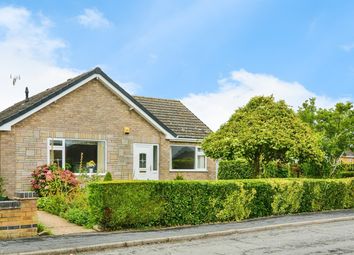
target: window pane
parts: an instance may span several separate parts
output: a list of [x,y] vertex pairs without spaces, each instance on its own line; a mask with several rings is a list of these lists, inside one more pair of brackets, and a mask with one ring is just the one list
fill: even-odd
[[91,173],[95,173],[104,171],[104,156],[104,142],[88,141],[70,140],[66,140],[65,144],[66,154],[66,163],[70,164],[73,172],[78,173],[80,172],[80,167],[81,157],[82,155],[82,170]]
[[197,163],[197,168],[200,169],[205,169],[205,156],[203,156],[199,155],[197,158],[198,162]]
[[195,167],[195,147],[179,146],[173,146],[171,147],[172,157],[172,169],[194,169]]
[[139,156],[139,168],[146,168],[146,154],[144,153],[140,153]]
[[157,171],[158,159],[158,146],[154,145],[153,148],[153,170],[156,171]]
[[63,155],[62,150],[50,150],[50,163],[54,163],[58,165],[57,166],[63,167]]
[[63,141],[61,140],[50,140],[50,145],[53,146],[62,146],[63,145]]
[[97,145],[97,173],[101,173],[105,172],[105,143],[103,142],[98,142]]

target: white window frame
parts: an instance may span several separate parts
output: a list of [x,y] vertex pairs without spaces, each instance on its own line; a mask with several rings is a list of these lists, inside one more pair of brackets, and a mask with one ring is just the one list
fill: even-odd
[[[73,141],[79,141],[98,142],[103,142],[104,144],[104,159],[105,161],[104,166],[105,170],[101,173],[86,173],[84,174],[91,175],[100,175],[104,176],[107,172],[107,140],[89,139],[67,138],[48,138],[47,141],[47,162],[48,166],[51,162],[50,161],[50,153],[51,149],[56,150],[60,150],[62,151],[63,159],[62,158],[63,162],[62,168],[64,168],[66,163],[65,153],[66,155],[65,146],[65,142],[66,140]],[[53,140],[54,141],[62,141],[62,145],[60,146],[53,146],[49,143]],[[73,173],[76,175],[81,175],[81,173]]]
[[[51,164],[51,158],[50,160],[51,154],[51,149],[56,150],[62,151],[62,166],[60,167],[64,168],[65,166],[65,139],[60,138],[56,138],[52,139],[53,138],[48,138],[47,141],[47,163],[48,165]],[[51,141],[61,141],[62,143],[62,145],[60,146],[51,145]]]
[[[171,145],[170,146],[170,172],[208,172],[207,159],[204,152],[198,152],[198,148],[201,149],[201,147],[200,146],[186,145],[177,145],[173,144]],[[172,169],[172,147],[190,147],[195,148],[195,154],[194,169]],[[205,168],[197,168],[198,164],[198,156],[204,156],[205,158]]]

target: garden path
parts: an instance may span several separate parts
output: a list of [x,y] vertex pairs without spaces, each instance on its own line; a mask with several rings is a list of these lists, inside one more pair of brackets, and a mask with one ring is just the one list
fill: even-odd
[[95,232],[94,230],[85,228],[69,222],[66,220],[62,218],[43,211],[38,211],[38,222],[42,224],[49,230],[50,230],[53,235],[57,235],[74,234],[80,233]]

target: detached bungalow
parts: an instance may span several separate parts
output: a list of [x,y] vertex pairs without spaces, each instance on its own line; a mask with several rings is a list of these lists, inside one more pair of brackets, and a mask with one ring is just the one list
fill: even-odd
[[26,191],[30,190],[31,171],[39,165],[46,164],[54,161],[62,167],[70,168],[73,172],[78,173],[81,161],[90,174],[103,174],[108,171],[117,179],[162,180],[174,179],[178,173],[186,179],[216,179],[216,165],[214,161],[205,157],[199,143],[211,130],[178,100],[131,96],[99,68],[96,68],[31,97],[27,94],[26,99],[0,112],[0,175],[4,180],[7,194],[11,195],[18,191]]

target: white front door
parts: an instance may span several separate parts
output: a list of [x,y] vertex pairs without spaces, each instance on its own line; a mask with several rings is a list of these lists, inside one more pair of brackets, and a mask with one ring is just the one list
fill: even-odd
[[133,146],[133,154],[134,156],[133,161],[133,165],[134,179],[139,180],[158,180],[159,174],[159,164],[158,166],[159,158],[159,148],[157,144],[145,144],[135,143]]

